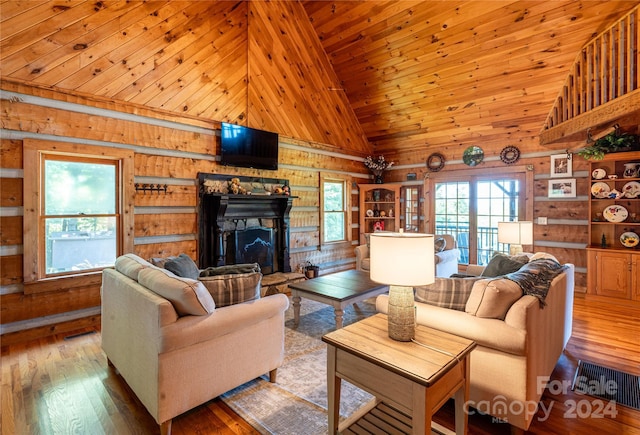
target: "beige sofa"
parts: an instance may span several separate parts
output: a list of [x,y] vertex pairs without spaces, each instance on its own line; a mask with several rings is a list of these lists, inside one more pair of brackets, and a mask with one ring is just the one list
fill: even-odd
[[286,295],[278,294],[217,308],[212,297],[201,281],[178,277],[167,270],[159,268],[132,254],[117,258],[115,269],[104,269],[102,284],[102,347],[110,364],[116,369],[160,426],[162,434],[170,433],[173,418],[230,390],[261,375],[269,373],[271,382],[275,382],[276,369],[282,364],[284,357],[284,313],[289,303]]
[[[445,248],[440,252],[435,253],[435,276],[440,277],[448,277],[454,274],[458,273],[458,260],[460,253],[456,246],[456,242],[455,237],[448,235],[435,235],[435,239],[442,238],[445,242]],[[369,248],[366,244],[355,247],[356,263],[356,270],[370,271],[370,257]]]
[[[536,297],[530,295],[516,296],[517,300],[508,307],[503,319],[482,317],[468,313],[470,304],[475,304],[471,312],[480,311],[477,304],[490,301],[487,293],[478,293],[489,283],[493,283],[496,291],[503,295],[513,290],[514,282],[498,278],[483,279],[472,283],[471,293],[463,311],[417,302],[417,323],[474,340],[478,345],[471,353],[470,402],[471,412],[479,411],[501,419],[517,428],[525,430],[529,427],[546,384],[572,333],[572,322],[574,283],[574,265],[566,264],[566,269],[552,280],[543,309]],[[388,313],[388,295],[382,295],[377,298],[377,311]],[[443,284],[454,284],[458,280],[468,287],[469,279],[454,278]]]

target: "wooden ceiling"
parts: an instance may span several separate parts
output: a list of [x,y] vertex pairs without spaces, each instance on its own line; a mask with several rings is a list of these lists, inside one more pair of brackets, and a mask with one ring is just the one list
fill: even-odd
[[273,2],[77,0],[0,1],[0,75],[2,79],[62,90],[81,95],[119,101],[208,120],[235,122],[269,130],[356,155],[385,154],[400,162],[417,161],[436,149],[456,158],[466,146],[479,144],[498,150],[507,145],[518,145],[523,152],[540,150],[539,135],[572,64],[583,45],[637,5],[637,1],[610,0],[498,1],[301,1]]
[[303,3],[363,130],[379,154],[409,153],[413,151],[467,146],[476,143],[499,143],[505,146],[509,140],[525,146],[535,143],[573,62],[583,45],[638,4],[634,1],[557,1],[307,1]]

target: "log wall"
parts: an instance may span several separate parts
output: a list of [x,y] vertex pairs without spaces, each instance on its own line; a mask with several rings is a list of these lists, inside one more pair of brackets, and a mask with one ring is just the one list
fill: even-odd
[[[320,249],[319,236],[320,173],[324,171],[349,175],[362,182],[367,175],[360,159],[314,148],[317,144],[280,136],[280,170],[269,172],[222,166],[218,163],[219,147],[216,135],[220,123],[174,116],[170,126],[164,126],[152,112],[137,108],[138,115],[119,116],[95,100],[83,107],[88,113],[82,113],[77,105],[69,106],[66,95],[49,91],[4,83],[4,97],[2,101],[1,177],[2,191],[0,206],[2,210],[0,284],[0,302],[4,344],[88,325],[99,325],[100,301],[100,276],[79,280],[55,280],[51,282],[30,284],[26,292],[23,283],[23,264],[24,240],[22,220],[23,192],[22,170],[24,165],[22,143],[24,138],[38,138],[79,144],[80,148],[109,145],[134,150],[134,182],[139,183],[167,184],[167,192],[136,192],[134,206],[134,252],[143,258],[160,257],[185,253],[197,260],[197,231],[198,172],[228,174],[230,178],[237,175],[288,179],[295,199],[291,215],[291,263],[293,270],[308,260],[319,265],[322,274],[352,268],[354,263],[353,244],[349,242]],[[73,98],[75,103],[86,103],[80,98]],[[354,190],[353,204],[358,204]]]

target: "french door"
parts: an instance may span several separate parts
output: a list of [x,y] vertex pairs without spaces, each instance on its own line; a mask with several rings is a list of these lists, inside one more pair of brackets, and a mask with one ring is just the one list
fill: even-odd
[[498,242],[498,221],[518,221],[527,220],[526,194],[527,178],[526,173],[522,171],[505,172],[492,170],[490,175],[478,175],[470,176],[459,171],[427,180],[425,191],[426,215],[428,219],[427,231],[437,234],[451,234],[456,240],[460,251],[459,264],[477,264],[486,265],[495,251],[508,252],[509,246]]

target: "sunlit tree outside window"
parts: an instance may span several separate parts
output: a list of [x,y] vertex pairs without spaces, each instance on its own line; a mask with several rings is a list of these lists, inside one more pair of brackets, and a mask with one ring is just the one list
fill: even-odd
[[44,194],[41,217],[45,240],[46,274],[55,274],[93,269],[113,265],[116,257],[117,249],[117,236],[118,206],[117,188],[118,170],[116,162],[85,159],[81,161],[72,161],[57,156],[44,159],[43,190]]
[[344,182],[338,181],[324,181],[323,186],[323,224],[324,231],[323,238],[323,242],[334,242],[346,240],[346,231],[345,227],[346,217],[345,194],[345,189]]

